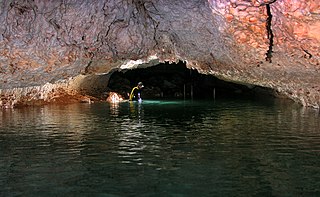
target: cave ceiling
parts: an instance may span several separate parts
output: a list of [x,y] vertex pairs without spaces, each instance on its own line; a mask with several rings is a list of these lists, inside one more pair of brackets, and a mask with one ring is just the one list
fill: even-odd
[[75,90],[70,81],[80,76],[105,74],[115,70],[134,68],[140,65],[153,65],[159,62],[172,62],[185,61],[188,68],[195,69],[204,74],[210,74],[227,81],[252,84],[271,88],[304,105],[319,108],[320,102],[320,59],[320,2],[316,0],[202,0],[63,0],[7,0],[0,2],[0,72],[0,89],[2,98],[22,99],[22,94],[40,94],[39,99],[47,96],[46,89],[56,87]]

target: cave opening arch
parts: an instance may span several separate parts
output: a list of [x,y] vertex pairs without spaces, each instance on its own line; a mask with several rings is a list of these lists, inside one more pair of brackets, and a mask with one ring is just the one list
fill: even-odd
[[182,61],[175,63],[164,62],[145,68],[126,69],[113,72],[110,76],[108,84],[108,92],[118,92],[123,98],[127,99],[130,91],[140,81],[144,83],[143,96],[144,99],[220,99],[230,98],[231,99],[235,98],[252,99],[263,99],[270,100],[276,97],[275,91],[272,89],[249,84],[243,84],[225,81],[218,78],[212,75],[201,74],[195,69],[191,69],[187,68],[186,63]]

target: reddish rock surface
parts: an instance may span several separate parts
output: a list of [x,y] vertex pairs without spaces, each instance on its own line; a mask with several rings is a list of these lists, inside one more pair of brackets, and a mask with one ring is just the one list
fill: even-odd
[[304,105],[319,108],[320,102],[320,59],[320,2],[316,0],[248,0],[175,0],[171,1],[159,0],[140,0],[136,1],[114,0],[66,0],[62,1],[48,0],[25,1],[21,0],[0,1],[0,20],[2,25],[0,29],[0,82],[1,106],[5,107],[39,101],[50,102],[62,95],[82,98],[81,95],[89,91],[94,92],[96,87],[104,89],[106,83],[97,78],[95,74],[109,73],[113,70],[127,68],[135,64],[152,62],[163,61],[172,61],[185,60],[189,68],[194,68],[205,74],[211,74],[225,80],[268,87]]

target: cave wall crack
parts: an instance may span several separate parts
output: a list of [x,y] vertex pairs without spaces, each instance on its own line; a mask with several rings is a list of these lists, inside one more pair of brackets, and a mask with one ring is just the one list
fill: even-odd
[[266,8],[267,16],[268,16],[266,22],[267,37],[269,40],[269,47],[267,52],[266,53],[266,61],[269,61],[267,62],[272,63],[272,57],[274,41],[274,35],[272,29],[272,18],[273,16],[271,10],[270,4],[271,4],[277,1],[275,0],[266,4]]

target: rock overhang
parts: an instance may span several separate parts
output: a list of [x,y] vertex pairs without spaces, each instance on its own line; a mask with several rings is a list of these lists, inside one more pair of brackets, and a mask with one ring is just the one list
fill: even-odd
[[[187,62],[187,66],[198,70],[202,73],[214,75],[225,80],[257,85],[271,88],[306,106],[319,107],[320,82],[319,75],[319,38],[317,33],[319,29],[319,3],[315,1],[279,1],[275,0],[239,1],[228,0],[208,1],[155,1],[149,0],[133,2],[121,1],[100,1],[88,2],[83,0],[75,2],[39,1],[28,2],[16,0],[1,2],[1,19],[4,25],[1,29],[1,61],[0,80],[2,99],[9,98],[8,91],[14,100],[26,98],[15,94],[33,95],[29,91],[42,95],[46,92],[40,87],[56,87],[72,94],[77,94],[79,81],[94,78],[94,75],[109,73],[116,69],[123,69],[131,65],[142,66],[156,65],[158,62],[183,60]],[[33,99],[42,98],[34,96]]]

